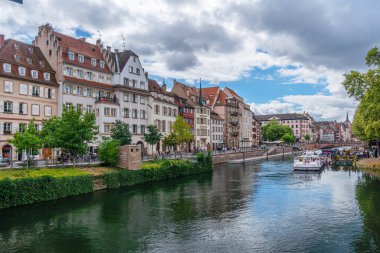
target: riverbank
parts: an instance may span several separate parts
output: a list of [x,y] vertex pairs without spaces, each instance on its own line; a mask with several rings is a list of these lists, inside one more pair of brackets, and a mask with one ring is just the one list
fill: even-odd
[[202,155],[197,157],[197,161],[177,160],[163,160],[144,163],[141,170],[132,170],[113,168],[82,168],[38,169],[6,170],[0,171],[0,209],[8,208],[14,206],[25,205],[83,194],[92,192],[102,189],[108,189],[126,186],[131,186],[148,182],[180,177],[204,172],[212,170],[211,156]]
[[368,158],[364,159],[357,161],[356,166],[361,169],[379,169],[380,171],[380,158]]

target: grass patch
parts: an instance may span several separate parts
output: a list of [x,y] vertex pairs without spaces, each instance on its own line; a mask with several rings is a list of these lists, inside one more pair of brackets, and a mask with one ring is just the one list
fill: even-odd
[[56,178],[67,177],[79,176],[86,175],[90,175],[90,173],[86,171],[82,170],[78,168],[59,168],[55,169],[51,168],[43,168],[41,169],[16,169],[0,170],[0,180],[2,180],[6,178],[13,179],[34,178],[48,176]]

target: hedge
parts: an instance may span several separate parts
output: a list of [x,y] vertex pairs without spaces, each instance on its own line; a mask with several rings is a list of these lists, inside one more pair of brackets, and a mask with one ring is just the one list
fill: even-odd
[[104,180],[107,188],[116,188],[122,186],[127,186],[139,184],[147,182],[160,180],[165,179],[175,178],[188,175],[195,174],[212,170],[212,164],[211,159],[209,155],[203,155],[197,157],[197,162],[193,162],[181,160],[169,160],[159,161],[160,165],[157,169],[156,166],[150,166],[150,168],[144,168],[140,170],[121,170],[104,174]]
[[6,178],[0,181],[0,209],[7,208],[13,206],[23,205],[50,200],[92,192],[94,191],[93,184],[93,177],[90,175],[82,175],[84,176],[61,177],[57,178],[49,176],[30,178],[17,179],[13,180]]

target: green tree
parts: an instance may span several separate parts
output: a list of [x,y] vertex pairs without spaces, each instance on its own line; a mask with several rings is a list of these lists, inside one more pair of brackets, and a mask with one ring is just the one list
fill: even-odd
[[[64,151],[75,157],[77,155],[84,154],[87,150],[89,142],[93,141],[95,136],[97,133],[97,128],[95,124],[96,119],[94,113],[87,113],[83,114],[82,110],[78,110],[71,105],[68,109],[65,106],[61,117],[54,117],[43,122],[43,129],[41,134],[46,144],[51,148],[60,148]],[[75,158],[74,160],[74,168],[75,166]]]
[[115,124],[111,131],[111,138],[114,140],[120,141],[119,142],[121,146],[126,145],[130,145],[132,141],[132,137],[127,124],[119,120],[116,120]]
[[376,47],[367,52],[366,63],[371,69],[364,73],[361,73],[357,71],[352,71],[346,74],[345,75],[345,79],[342,84],[346,89],[349,95],[359,101],[360,103],[355,114],[353,122],[353,131],[355,135],[362,140],[373,140],[380,141],[379,131],[380,129],[380,50]]
[[306,134],[304,137],[307,142],[309,142],[311,138],[310,134]]
[[98,151],[100,160],[106,163],[107,165],[112,166],[116,165],[118,162],[119,152],[119,148],[120,144],[119,141],[108,138],[105,138],[101,144],[99,146]]
[[172,147],[174,148],[179,144],[174,134],[172,133],[170,133],[170,134],[163,138],[163,146],[166,147]]
[[281,141],[285,142],[283,143],[291,144],[295,142],[295,138],[293,134],[285,133],[287,134],[285,134],[281,137]]
[[173,122],[172,127],[172,131],[173,137],[172,137],[175,141],[176,144],[180,146],[180,150],[182,151],[182,147],[184,143],[188,142],[192,142],[194,138],[191,126],[185,122],[181,116],[177,116],[175,121]]
[[293,134],[293,132],[291,128],[287,126],[281,125],[275,120],[273,120],[264,126],[262,128],[263,139],[269,141],[276,141],[281,140],[282,137],[287,133],[291,135]]
[[13,138],[10,142],[15,146],[18,152],[22,152],[24,150],[26,151],[27,157],[27,165],[28,169],[31,162],[31,157],[33,153],[33,151],[35,151],[43,147],[43,140],[40,138],[39,133],[36,129],[35,125],[34,120],[32,120],[23,132],[17,131],[13,136]]
[[152,156],[153,154],[153,146],[159,142],[162,137],[162,135],[159,131],[157,127],[154,125],[148,125],[147,128],[147,132],[148,133],[144,134],[144,139],[147,143],[151,145],[152,149]]

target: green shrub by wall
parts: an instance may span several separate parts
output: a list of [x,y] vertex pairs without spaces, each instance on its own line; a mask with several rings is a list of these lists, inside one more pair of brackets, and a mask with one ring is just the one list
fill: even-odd
[[84,193],[93,192],[93,179],[91,175],[82,175],[84,176],[64,177],[55,178],[48,176],[32,178],[17,179],[13,180],[7,178],[0,181],[0,209],[20,205],[30,204],[43,201],[52,200],[64,197],[82,194]]
[[147,182],[173,178],[204,172],[212,170],[212,165],[211,156],[208,154],[197,156],[197,162],[193,162],[181,160],[168,160],[160,161],[160,167],[155,169],[155,166],[149,166],[149,168],[144,168],[140,170],[121,170],[114,172],[106,173],[104,176],[104,180],[106,184],[107,188],[116,188],[120,186],[126,186],[144,183]]

